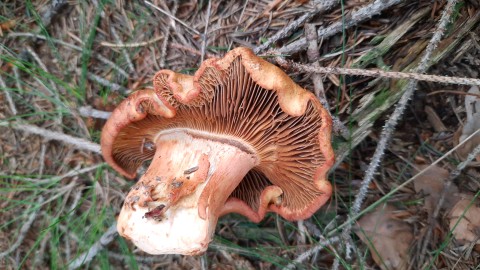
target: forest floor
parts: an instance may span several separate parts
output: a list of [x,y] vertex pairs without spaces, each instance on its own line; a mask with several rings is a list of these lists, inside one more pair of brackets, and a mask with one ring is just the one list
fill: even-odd
[[[480,92],[477,87],[480,69],[480,1],[321,0],[197,1],[101,1],[0,1],[0,269],[105,269],[453,269],[480,269],[480,177],[479,164]],[[214,240],[205,254],[200,256],[161,255],[151,256],[116,234],[114,223],[129,189],[135,183],[119,175],[104,162],[98,147],[101,129],[109,112],[132,92],[152,85],[152,76],[162,68],[193,75],[204,59],[220,57],[235,47],[247,47],[283,69],[296,83],[313,92],[327,104],[336,124],[333,142],[337,162],[328,175],[334,189],[332,199],[308,220],[292,223],[271,212],[257,225],[238,215],[227,215],[219,220]]]

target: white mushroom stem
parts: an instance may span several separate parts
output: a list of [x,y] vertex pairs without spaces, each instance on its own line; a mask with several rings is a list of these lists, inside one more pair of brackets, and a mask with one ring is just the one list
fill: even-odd
[[232,143],[227,139],[210,139],[183,131],[177,131],[159,135],[155,142],[157,150],[147,171],[129,193],[118,219],[118,230],[120,234],[130,240],[142,250],[151,254],[176,254],[193,255],[202,253],[206,250],[214,232],[219,215],[227,199],[251,168],[255,166],[257,162],[256,155],[238,147],[238,142]]

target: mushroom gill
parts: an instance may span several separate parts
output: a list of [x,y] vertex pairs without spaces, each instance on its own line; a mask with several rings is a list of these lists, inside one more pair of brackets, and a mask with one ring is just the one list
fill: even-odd
[[[114,142],[113,158],[117,164],[129,172],[134,172],[141,163],[152,158],[155,153],[154,143],[158,135],[169,130],[180,130],[194,137],[223,142],[257,155],[260,162],[244,178],[230,196],[246,203],[254,212],[258,212],[261,193],[268,186],[278,186],[283,192],[281,204],[276,212],[286,211],[284,217],[290,219],[305,218],[304,210],[312,205],[321,196],[329,196],[319,186],[318,181],[325,182],[325,170],[318,175],[319,168],[332,162],[331,148],[326,150],[321,148],[327,143],[322,139],[329,139],[329,135],[319,134],[330,128],[325,111],[311,94],[304,112],[301,116],[293,116],[284,111],[275,89],[266,89],[251,77],[252,68],[247,69],[240,53],[232,61],[225,70],[219,65],[206,65],[195,75],[193,83],[187,79],[187,75],[177,75],[170,71],[158,72],[154,79],[155,92],[176,109],[174,118],[167,118],[150,113],[144,119],[132,123],[121,130]],[[149,101],[145,101],[142,105],[148,113],[150,109]],[[308,210],[308,216],[318,208]],[[194,96],[189,91],[197,91]]]

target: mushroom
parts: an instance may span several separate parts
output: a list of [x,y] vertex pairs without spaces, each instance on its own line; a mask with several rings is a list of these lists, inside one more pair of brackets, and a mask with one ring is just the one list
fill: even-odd
[[128,194],[118,218],[118,231],[124,237],[131,240],[137,247],[151,254],[177,254],[194,255],[204,252],[212,238],[219,217],[228,213],[239,213],[254,222],[260,222],[267,212],[275,212],[288,220],[309,219],[331,196],[331,186],[325,176],[335,160],[330,140],[331,134],[331,118],[313,94],[298,86],[279,68],[255,55],[248,48],[238,48],[229,52],[221,59],[207,59],[193,76],[162,70],[153,77],[154,89],[141,90],[132,94],[116,108],[103,129],[101,140],[103,156],[112,167],[126,177],[135,178],[138,167],[150,160],[148,169]]

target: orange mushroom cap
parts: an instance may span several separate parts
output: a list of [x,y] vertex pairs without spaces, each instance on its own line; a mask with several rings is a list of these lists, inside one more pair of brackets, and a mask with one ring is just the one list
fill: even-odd
[[[166,70],[159,71],[153,78],[154,90],[142,90],[134,93],[119,105],[105,125],[101,139],[102,151],[105,159],[115,170],[132,179],[141,163],[153,158],[162,144],[157,142],[162,134],[180,131],[192,137],[229,145],[253,157],[252,168],[238,181],[217,210],[217,216],[233,212],[241,214],[256,222],[260,221],[269,210],[289,220],[307,219],[328,200],[331,194],[331,186],[325,176],[335,160],[331,144],[331,118],[314,95],[296,84],[279,68],[257,56],[248,48],[238,48],[229,52],[221,59],[207,59],[193,76],[185,75]],[[206,183],[202,194],[212,195],[223,180],[219,179]],[[206,195],[200,195],[199,215],[203,217],[208,206]],[[164,156],[160,159],[169,159]]]

